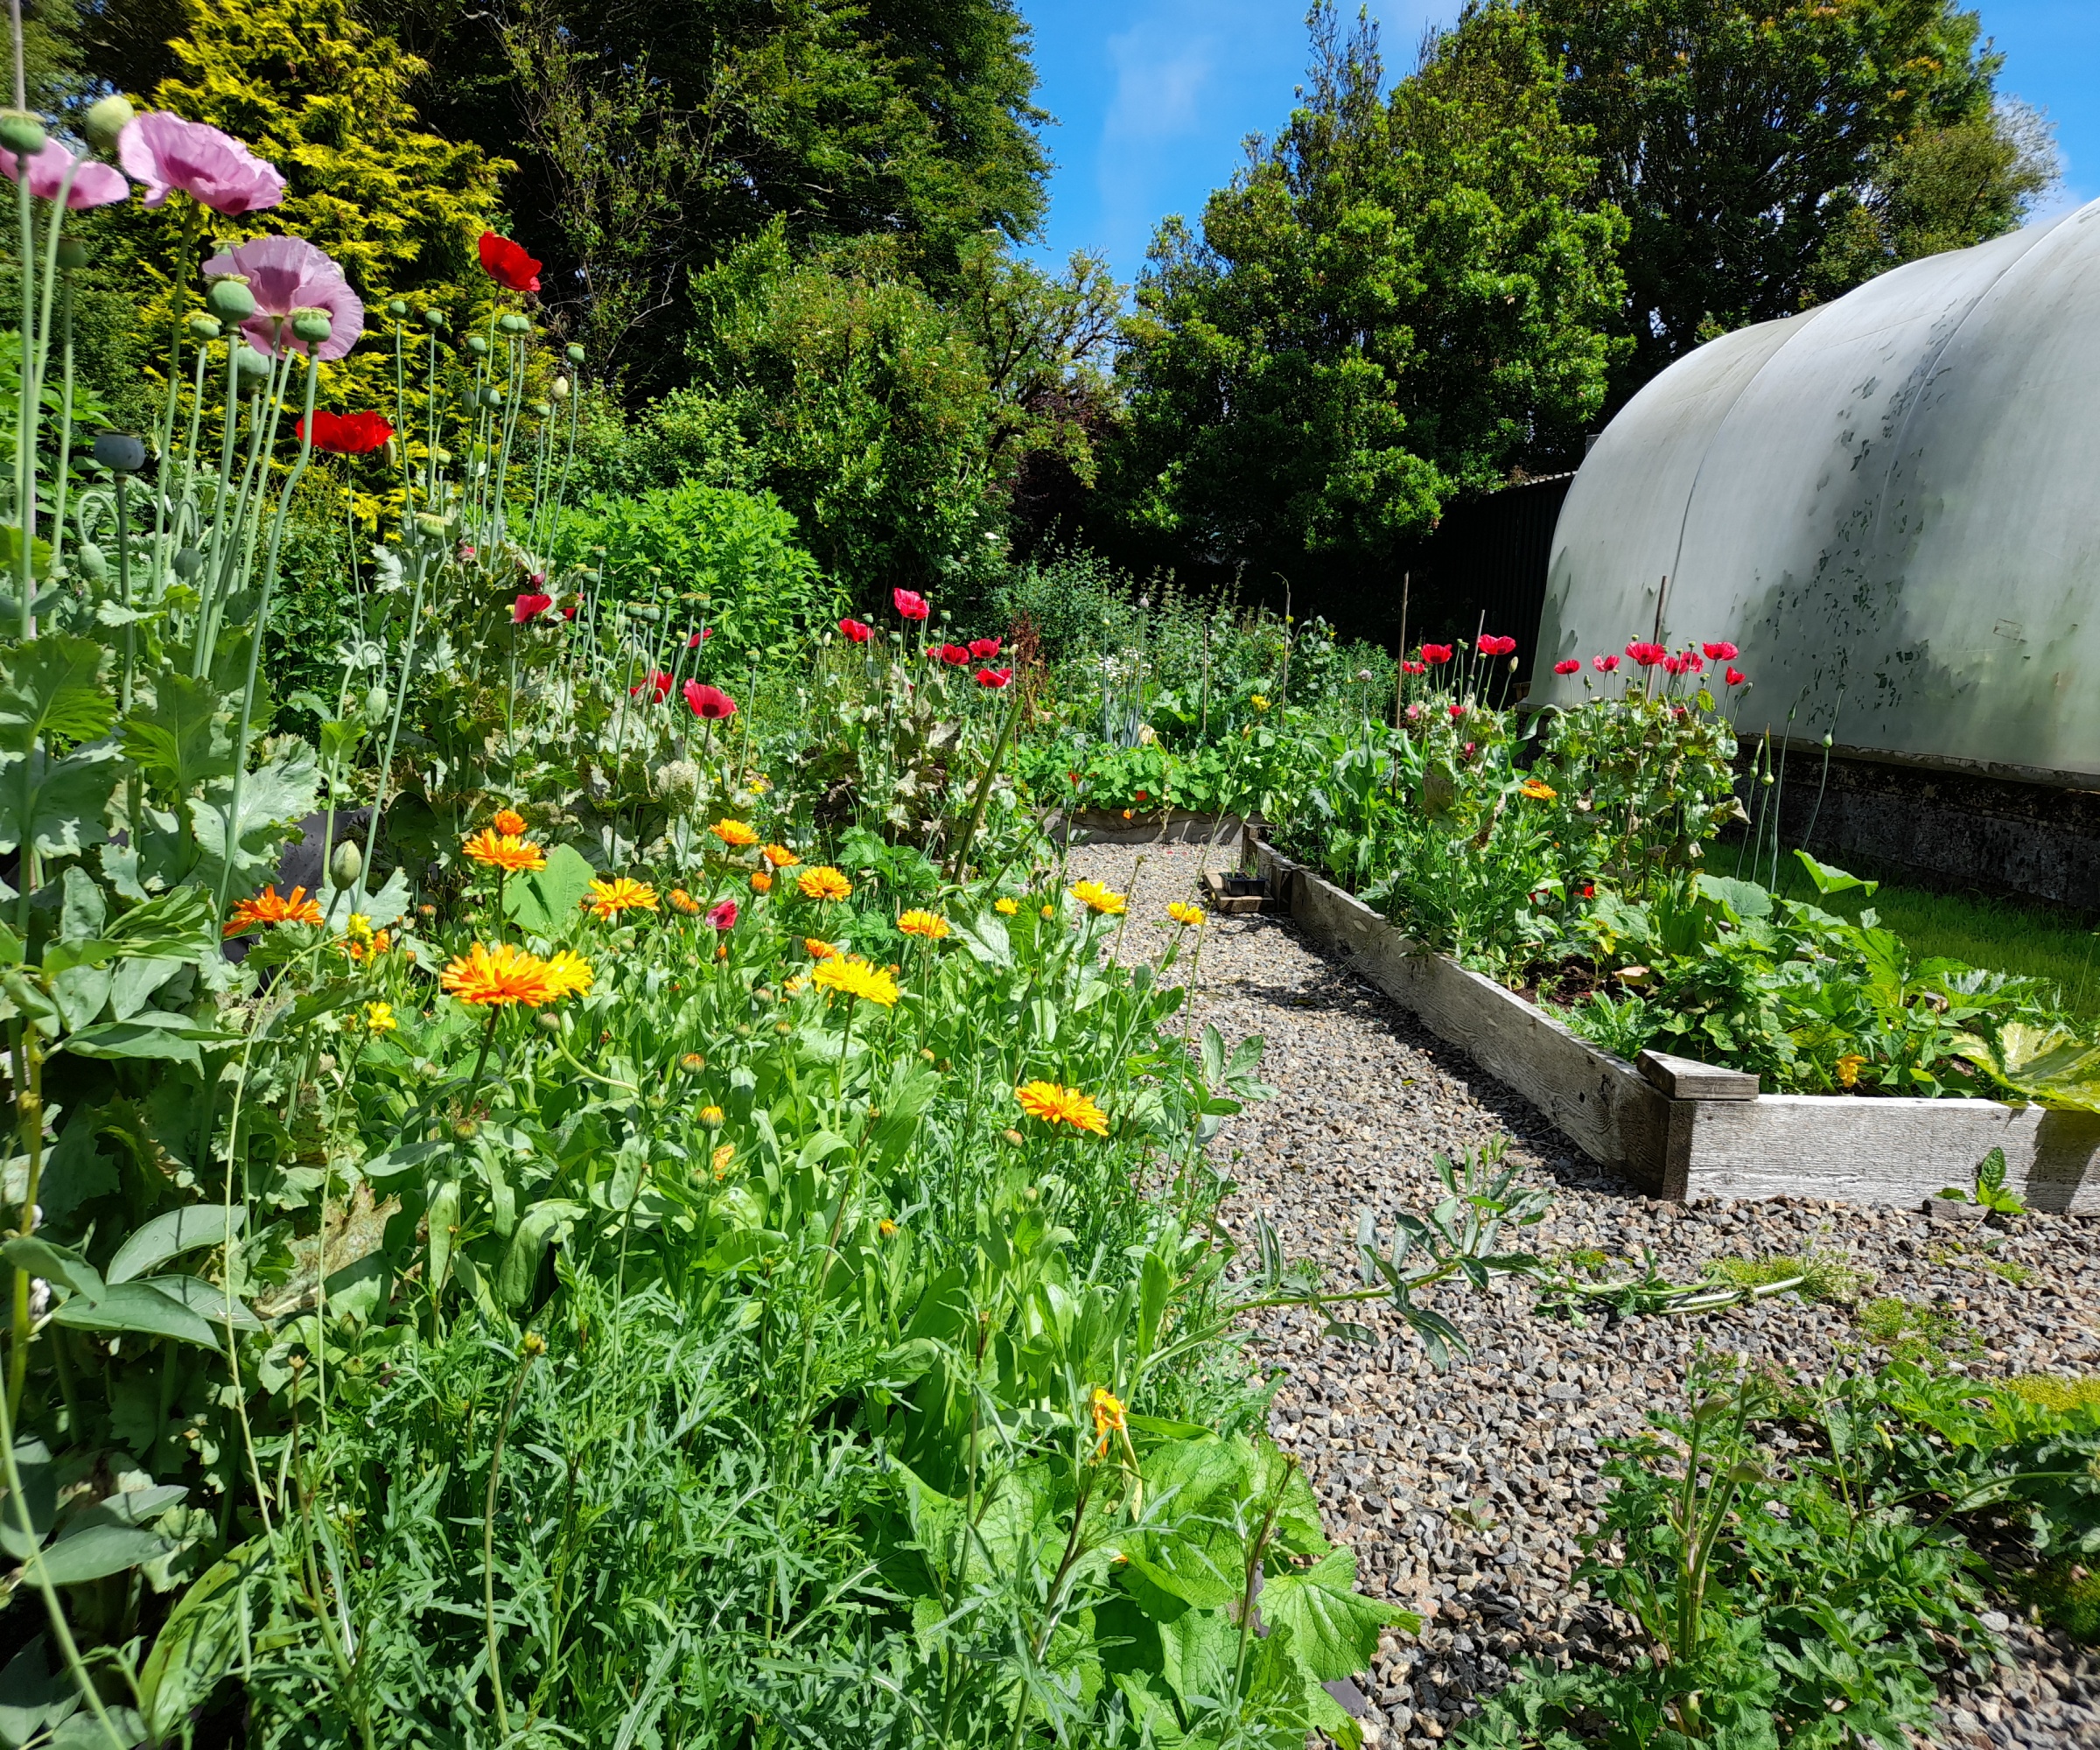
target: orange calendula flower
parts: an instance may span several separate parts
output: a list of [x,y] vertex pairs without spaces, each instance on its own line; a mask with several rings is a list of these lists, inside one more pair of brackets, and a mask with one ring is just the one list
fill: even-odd
[[819,938],[804,938],[804,948],[812,958],[820,961],[830,960],[838,956],[841,951],[836,945]]
[[259,894],[237,902],[221,934],[229,938],[256,925],[274,926],[290,922],[319,926],[325,920],[319,904],[307,897],[304,886],[294,886],[289,895],[280,896],[271,883]]
[[1092,1391],[1092,1414],[1098,1438],[1096,1458],[1105,1456],[1112,1434],[1126,1433],[1125,1406],[1111,1394],[1100,1387]]
[[1110,889],[1098,881],[1088,879],[1075,883],[1070,890],[1071,896],[1096,914],[1116,916],[1124,914],[1127,909],[1127,897]]
[[1557,799],[1558,793],[1553,788],[1537,778],[1528,778],[1519,786],[1519,793],[1528,799],[1550,802]]
[[497,868],[508,873],[537,872],[546,867],[545,856],[542,848],[514,835],[500,834],[491,827],[465,839],[463,850],[471,861]]
[[830,865],[820,865],[806,871],[797,878],[798,889],[804,897],[822,900],[842,900],[850,896],[851,886],[842,872]]
[[1201,906],[1182,901],[1170,903],[1167,914],[1173,922],[1186,927],[1194,927],[1204,923],[1206,914]]
[[1075,1130],[1104,1137],[1109,1133],[1106,1116],[1098,1106],[1081,1090],[1065,1088],[1054,1082],[1038,1080],[1025,1083],[1016,1090],[1018,1102],[1027,1114],[1050,1125],[1067,1124]]
[[895,1005],[901,993],[889,973],[858,958],[834,958],[820,962],[813,976],[813,983],[821,990],[834,990],[888,1008]]
[[593,982],[594,971],[591,964],[575,951],[564,948],[556,952],[546,963],[545,976],[553,998],[586,993]]
[[1017,900],[1008,897],[1002,897],[994,902],[994,910],[1001,915],[1012,916],[1018,914],[1018,907]]
[[735,1147],[733,1144],[724,1143],[717,1146],[711,1153],[710,1162],[713,1175],[718,1180],[721,1178],[735,1156]]
[[670,890],[668,896],[669,902],[674,910],[683,915],[696,915],[703,909],[687,891],[681,887],[675,887]]
[[499,1007],[517,1004],[537,1008],[555,999],[558,993],[550,986],[548,963],[506,942],[492,946],[475,942],[466,955],[454,958],[440,974],[440,986],[458,999],[471,1005]]
[[759,843],[759,836],[752,828],[742,822],[724,818],[715,823],[708,830],[726,846],[733,848],[744,848]]
[[796,866],[802,862],[799,855],[786,846],[776,844],[767,844],[761,848],[761,855],[774,869],[781,869]]
[[630,910],[657,911],[659,903],[654,887],[625,876],[611,879],[593,878],[581,906],[593,912],[600,920],[613,920],[622,913]]
[[499,835],[509,836],[522,836],[528,828],[525,819],[509,808],[498,810],[491,822],[494,830]]
[[920,937],[928,941],[938,941],[947,938],[951,933],[949,925],[944,918],[927,911],[914,908],[905,912],[899,919],[898,927],[902,933]]
[[752,873],[749,878],[750,886],[754,892],[761,894],[769,892],[773,886],[774,878],[770,872],[766,871],[756,871]]

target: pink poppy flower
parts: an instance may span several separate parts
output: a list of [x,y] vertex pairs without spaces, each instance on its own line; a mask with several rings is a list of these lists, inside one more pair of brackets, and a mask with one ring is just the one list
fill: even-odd
[[1553,672],[1558,676],[1567,676],[1578,673],[1582,666],[1579,659],[1565,659],[1554,664]]
[[735,701],[719,689],[689,680],[682,690],[684,698],[695,716],[709,721],[725,719],[734,715],[738,709]]
[[232,276],[244,278],[256,305],[255,313],[242,324],[243,331],[259,351],[287,353],[304,343],[295,341],[289,319],[299,309],[320,309],[331,317],[330,338],[314,348],[314,356],[324,360],[340,360],[354,345],[363,332],[364,308],[335,262],[304,239],[276,236],[251,240],[206,261],[202,270],[207,279]]
[[1010,682],[1012,676],[1012,668],[996,669],[983,668],[978,670],[975,677],[977,684],[981,687],[991,690],[1004,689]]
[[857,645],[867,643],[872,635],[872,626],[849,617],[838,621],[838,631],[850,642]]
[[969,656],[980,661],[987,661],[999,654],[1002,640],[997,637],[971,640],[968,647]]
[[1600,673],[1610,673],[1615,670],[1619,665],[1620,659],[1617,654],[1599,654],[1592,659],[1592,667]]
[[727,931],[735,926],[738,916],[738,908],[735,899],[724,899],[709,910],[706,914],[708,922],[718,931]]
[[552,597],[539,593],[522,593],[514,599],[513,617],[514,624],[523,624],[547,612],[553,605]]
[[213,127],[188,121],[164,110],[136,116],[121,130],[117,155],[125,172],[145,186],[145,206],[158,208],[173,191],[185,192],[212,211],[231,217],[276,206],[283,198],[285,184],[273,164],[256,156],[246,145]]
[[930,611],[928,603],[923,597],[913,592],[896,588],[892,592],[894,605],[900,616],[908,620],[923,621],[928,618]]
[[[66,199],[69,210],[83,210],[125,200],[130,186],[118,171],[97,160],[81,159]],[[61,143],[52,138],[29,162],[29,185],[32,194],[40,199],[55,200],[76,160]],[[19,181],[18,160],[12,152],[0,152],[0,171],[11,181]]]
[[1730,662],[1740,654],[1738,648],[1732,642],[1721,640],[1703,643],[1701,648],[1706,658],[1718,662]]

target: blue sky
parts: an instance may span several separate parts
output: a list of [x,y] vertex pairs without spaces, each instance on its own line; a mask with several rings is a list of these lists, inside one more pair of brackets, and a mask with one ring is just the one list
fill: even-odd
[[[1306,60],[1303,0],[1019,0],[1034,32],[1040,103],[1058,119],[1046,136],[1056,164],[1043,256],[1056,262],[1082,247],[1105,253],[1120,278],[1135,276],[1158,219],[1178,211],[1194,221],[1208,193],[1241,164],[1245,135],[1274,130],[1286,117]],[[2054,123],[2066,166],[2065,194],[2052,211],[2100,196],[2100,0],[1976,0],[1985,31],[2007,58],[1999,88],[2045,111]],[[1390,77],[1409,68],[1424,24],[1450,21],[1458,0],[1373,0]]]

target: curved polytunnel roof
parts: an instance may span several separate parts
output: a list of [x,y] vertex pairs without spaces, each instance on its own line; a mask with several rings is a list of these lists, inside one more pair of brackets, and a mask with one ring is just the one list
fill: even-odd
[[2061,220],[1895,269],[1824,306],[1712,340],[1647,384],[1602,433],[1578,473],[1558,520],[1532,698],[1566,704],[1581,696],[1581,679],[1551,676],[1553,662],[1620,649],[1661,626],[1662,641],[1730,639],[1754,683],[1736,717],[1740,731],[1832,739],[1843,750],[2089,786],[2100,774],[2100,200]]

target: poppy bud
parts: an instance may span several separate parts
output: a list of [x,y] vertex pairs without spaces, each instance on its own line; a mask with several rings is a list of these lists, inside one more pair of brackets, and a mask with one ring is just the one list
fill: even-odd
[[485,337],[479,334],[471,334],[466,339],[465,344],[468,351],[478,357],[486,354],[488,349],[488,343]]
[[99,546],[94,542],[83,541],[80,545],[79,553],[80,564],[82,574],[91,581],[101,582],[106,578],[108,572],[107,558]]
[[332,327],[332,318],[327,311],[316,308],[303,308],[294,312],[291,318],[291,328],[296,338],[312,346],[326,342],[329,339]]
[[172,567],[177,577],[186,582],[194,578],[201,569],[204,563],[204,556],[200,550],[190,546],[177,550],[172,558]]
[[244,278],[238,276],[227,276],[214,280],[207,291],[206,301],[211,311],[224,320],[234,323],[244,322],[255,314],[256,303]]
[[122,129],[136,117],[133,106],[121,94],[112,94],[100,100],[90,107],[83,118],[82,131],[93,145],[105,152],[114,150]]
[[1833,737],[1828,732],[1822,738],[1821,746],[1826,750],[1830,749],[1833,745]]
[[335,886],[340,888],[347,888],[358,880],[363,868],[361,850],[354,840],[346,839],[335,848],[330,861],[330,872]]
[[427,535],[442,537],[448,532],[448,522],[444,516],[431,513],[417,513],[416,522],[420,530]]
[[409,312],[409,307],[405,301],[397,298],[388,301],[387,309],[388,314],[397,320],[405,318]]
[[578,364],[583,363],[584,357],[584,349],[579,344],[570,344],[566,349],[566,355],[570,363]]
[[570,387],[568,378],[557,375],[552,382],[550,392],[553,400],[557,403],[567,399],[570,392]]
[[21,110],[0,111],[0,147],[21,158],[32,158],[42,150],[47,137],[43,122],[35,115]]
[[88,266],[88,254],[86,243],[75,235],[62,235],[58,246],[56,259],[58,267],[62,270],[77,270]]
[[219,338],[223,331],[221,323],[214,316],[200,312],[188,318],[187,326],[192,337],[201,343],[207,343]]
[[425,309],[421,313],[421,319],[425,326],[435,332],[441,332],[447,326],[447,320],[444,312],[433,309]]
[[142,440],[136,437],[118,432],[102,432],[94,438],[92,451],[96,461],[117,474],[134,472],[143,466],[145,459],[145,449]]
[[483,387],[480,393],[480,404],[490,410],[500,408],[504,404],[505,397],[504,391],[496,386]]

